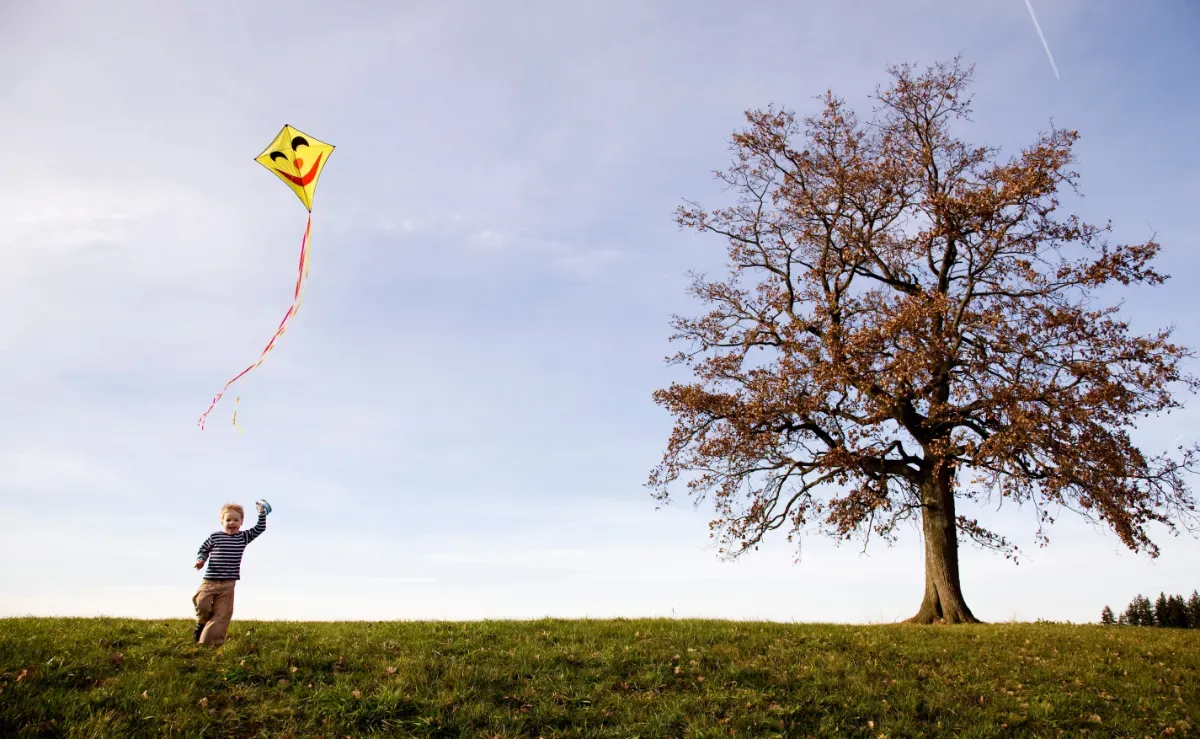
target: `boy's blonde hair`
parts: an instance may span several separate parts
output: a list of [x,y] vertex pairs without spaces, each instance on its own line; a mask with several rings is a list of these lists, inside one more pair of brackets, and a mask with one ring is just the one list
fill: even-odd
[[244,510],[241,505],[234,503],[226,503],[220,508],[219,519],[223,521],[226,511],[235,511],[244,521],[245,517]]

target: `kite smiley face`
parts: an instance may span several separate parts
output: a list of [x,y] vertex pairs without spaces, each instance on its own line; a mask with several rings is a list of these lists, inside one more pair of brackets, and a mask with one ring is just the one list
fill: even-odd
[[[315,179],[323,152],[318,152],[316,160],[305,174],[298,176],[279,167],[280,159],[285,164],[289,156],[279,151],[272,151],[269,156],[275,164],[277,170],[289,181],[304,188]],[[308,140],[301,136],[295,136],[291,143],[291,148],[295,157],[291,163],[296,172],[303,172],[305,163],[301,156],[301,147],[309,148]]]
[[311,211],[313,196],[319,176],[328,158],[334,147],[318,140],[291,127],[285,125],[272,143],[255,159],[274,173],[294,191],[304,204],[307,209]]

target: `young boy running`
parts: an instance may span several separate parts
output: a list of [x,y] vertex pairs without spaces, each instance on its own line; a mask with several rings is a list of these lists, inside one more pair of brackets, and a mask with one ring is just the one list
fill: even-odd
[[235,584],[240,578],[240,565],[246,546],[266,530],[266,512],[262,504],[257,503],[258,521],[254,527],[245,531],[240,530],[244,516],[242,505],[227,504],[222,507],[220,513],[222,529],[211,534],[200,547],[195,568],[200,570],[208,559],[208,569],[200,586],[193,598],[197,619],[193,637],[197,642],[215,647],[224,643],[233,612]]

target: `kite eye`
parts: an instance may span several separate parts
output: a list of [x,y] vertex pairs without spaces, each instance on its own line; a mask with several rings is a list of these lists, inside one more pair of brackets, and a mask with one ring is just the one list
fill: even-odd
[[300,145],[309,146],[308,142],[305,138],[301,136],[293,137],[291,144],[291,148],[296,151]]
[[287,156],[281,152],[275,151],[270,154],[270,157],[272,160],[281,159],[287,160]]

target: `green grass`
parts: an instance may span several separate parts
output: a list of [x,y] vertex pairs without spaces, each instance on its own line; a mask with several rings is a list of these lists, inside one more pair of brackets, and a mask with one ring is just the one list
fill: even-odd
[[1045,624],[1011,624],[945,627],[806,625],[688,620],[315,623],[233,621],[228,644],[216,651],[191,642],[191,622],[114,619],[21,618],[0,620],[0,737],[131,737],[289,737],[402,736],[425,737],[837,737],[1163,736],[1195,736],[1200,725],[1200,631]]

